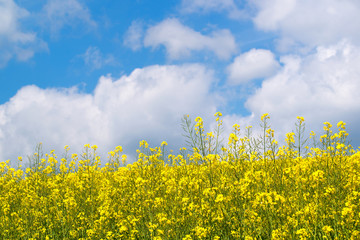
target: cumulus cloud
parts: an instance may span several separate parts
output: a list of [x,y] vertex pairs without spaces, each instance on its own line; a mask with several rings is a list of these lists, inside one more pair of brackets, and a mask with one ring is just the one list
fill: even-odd
[[214,11],[218,12],[219,11],[226,11],[228,12],[230,17],[233,18],[240,18],[244,16],[244,12],[239,9],[233,0],[183,0],[181,4],[181,11],[184,13],[210,12]]
[[84,61],[85,64],[93,70],[100,69],[106,65],[113,64],[116,62],[114,57],[110,54],[109,54],[106,56],[104,56],[98,47],[90,46],[86,51],[84,54],[80,55],[80,56]]
[[182,24],[176,19],[167,19],[162,22],[148,29],[145,36],[144,43],[145,47],[157,47],[160,45],[164,45],[167,51],[169,58],[173,59],[177,59],[190,56],[193,51],[201,51],[206,50],[214,52],[216,56],[222,59],[228,59],[236,50],[236,46],[234,38],[229,30],[224,29],[215,31],[208,36],[202,34]]
[[20,7],[12,0],[4,0],[0,2],[0,68],[5,67],[10,59],[15,58],[20,61],[25,61],[29,59],[33,56],[36,51],[42,50],[47,48],[46,44],[42,41],[38,39],[35,33],[31,32],[26,32],[21,29],[21,21],[29,17],[30,13],[25,9]]
[[228,66],[227,70],[228,74],[228,83],[235,85],[245,83],[253,79],[264,78],[268,77],[272,75],[279,69],[280,65],[276,60],[274,55],[271,51],[263,49],[251,49],[250,51],[246,52],[235,58],[234,62]]
[[76,0],[49,0],[43,8],[43,12],[41,16],[44,27],[49,28],[52,35],[57,36],[62,29],[67,26],[73,28],[81,24],[81,29],[85,29],[87,30],[95,28],[97,25],[95,21],[91,17],[89,9]]
[[312,47],[325,44],[333,44],[344,38],[360,43],[360,32],[358,31],[360,23],[360,2],[356,0],[346,0],[342,1],[334,0],[305,1],[295,0],[284,1],[278,0],[256,0],[251,2],[257,10],[253,20],[256,26],[261,30],[278,32],[280,34],[279,47],[280,50],[288,50],[298,43]]
[[183,114],[200,115],[205,118],[214,114],[216,102],[209,90],[214,81],[213,73],[200,64],[176,66],[151,66],[135,70],[129,75],[116,80],[108,76],[101,77],[93,94],[80,93],[77,89],[44,89],[34,86],[23,87],[10,101],[0,106],[0,159],[13,159],[20,155],[32,153],[35,144],[41,141],[47,147],[61,153],[63,148],[67,144],[71,146],[73,152],[80,152],[84,143],[97,144],[103,155],[118,145],[124,146],[125,150],[134,154],[140,140],[144,139],[156,146],[160,144],[162,140],[167,140],[172,146],[181,147],[183,140],[180,124]]
[[[281,58],[283,65],[282,69],[275,75],[263,81],[262,85],[252,96],[247,99],[245,105],[250,112],[252,112],[252,117],[245,120],[251,125],[256,125],[263,113],[268,113],[272,116],[271,121],[274,129],[280,131],[282,138],[285,133],[294,129],[294,125],[297,116],[303,116],[311,130],[315,130],[320,131],[323,122],[327,121],[331,122],[335,127],[337,122],[342,121],[347,123],[351,133],[351,137],[355,146],[360,146],[360,128],[358,124],[358,120],[360,115],[360,96],[358,92],[360,88],[360,70],[358,67],[360,63],[360,48],[346,41],[342,41],[337,44],[317,47],[316,52],[305,57],[293,55],[288,55]],[[230,120],[234,121],[236,119],[244,122],[244,118],[233,116]]]
[[106,135],[107,133],[105,120],[99,108],[93,104],[93,100],[91,95],[77,93],[74,89],[65,90],[47,89],[41,89],[35,86],[26,86],[21,89],[11,100],[0,107],[0,141],[2,160],[26,153],[30,154],[34,146],[39,142],[44,141],[45,145],[49,145],[58,148],[67,141],[73,145],[83,144],[89,142],[94,142],[100,138],[102,143],[107,139]]
[[139,50],[142,46],[143,30],[143,26],[141,22],[139,21],[133,21],[130,26],[126,32],[124,36],[124,44],[125,46],[130,48],[134,51]]

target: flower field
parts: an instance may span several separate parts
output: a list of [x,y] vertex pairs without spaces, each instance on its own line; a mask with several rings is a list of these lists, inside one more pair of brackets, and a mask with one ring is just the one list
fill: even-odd
[[202,119],[198,117],[193,125],[188,117],[184,117],[183,124],[189,147],[181,149],[179,155],[165,154],[167,142],[151,149],[146,141],[141,141],[136,162],[129,165],[120,145],[110,152],[104,166],[97,154],[97,146],[86,144],[82,153],[70,155],[70,148],[66,145],[64,157],[59,157],[53,152],[42,154],[40,144],[30,160],[31,166],[25,169],[21,165],[23,160],[19,156],[17,168],[11,168],[9,162],[0,162],[0,239],[206,239],[360,239],[360,152],[354,150],[346,141],[345,123],[339,121],[336,132],[328,122],[324,123],[324,133],[318,138],[312,131],[309,137],[304,136],[305,120],[298,116],[295,132],[286,134],[285,146],[279,146],[269,123],[270,117],[265,113],[261,119],[262,134],[253,138],[250,126],[241,131],[240,126],[234,124],[233,131],[223,144],[220,138],[222,126],[221,113],[216,113],[217,127],[211,132],[205,132]]

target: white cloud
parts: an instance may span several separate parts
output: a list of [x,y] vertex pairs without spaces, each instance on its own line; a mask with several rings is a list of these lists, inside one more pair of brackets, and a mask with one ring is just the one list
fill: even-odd
[[21,8],[16,5],[16,3],[11,0],[4,0],[1,2],[0,9],[0,20],[2,24],[0,26],[0,34],[3,35],[7,36],[11,41],[16,41],[24,42],[33,41],[35,37],[33,34],[28,33],[24,33],[19,30],[19,22],[18,24],[19,19],[27,17],[30,13],[25,9]]
[[236,18],[234,19],[240,18],[244,16],[244,12],[239,9],[233,0],[183,0],[181,4],[181,11],[185,13],[209,12],[212,11],[218,12],[219,11],[228,11],[231,18]]
[[41,89],[35,86],[25,86],[8,102],[0,107],[0,127],[1,131],[0,136],[0,143],[1,149],[7,149],[2,152],[1,160],[13,158],[17,155],[21,155],[25,153],[30,154],[37,143],[43,141],[45,145],[60,148],[66,141],[75,146],[81,143],[94,142],[98,139],[103,143],[107,138],[106,121],[97,106],[93,104],[93,100],[91,95],[79,94],[72,90],[59,91],[54,89]]
[[95,28],[97,26],[96,21],[92,20],[91,15],[88,8],[76,0],[49,0],[43,8],[42,22],[44,26],[50,28],[51,34],[56,37],[64,27],[69,26],[73,28],[81,24],[81,28],[86,30]]
[[124,39],[124,45],[130,48],[134,51],[138,50],[142,47],[143,29],[142,23],[138,21],[133,21],[126,33],[125,32]]
[[[336,127],[337,121],[343,121],[347,123],[351,133],[350,136],[356,145],[360,146],[360,128],[358,124],[358,120],[360,115],[360,96],[358,92],[360,88],[360,70],[358,67],[360,64],[360,48],[351,44],[345,40],[338,43],[339,44],[318,47],[316,52],[305,57],[290,55],[282,57],[281,61],[284,65],[281,70],[274,76],[263,81],[262,86],[256,91],[254,95],[248,98],[245,105],[252,114],[252,120],[246,119],[252,125],[256,125],[263,113],[269,113],[271,117],[271,122],[274,129],[280,131],[282,139],[286,132],[295,129],[294,125],[297,116],[304,116],[307,124],[313,130],[321,131],[323,121],[329,121]],[[239,121],[244,121],[244,118],[238,117]]]
[[258,11],[253,20],[257,27],[262,30],[278,32],[281,38],[279,41],[279,49],[284,50],[290,50],[297,42],[311,47],[323,44],[333,44],[344,38],[360,43],[360,31],[358,30],[360,25],[360,2],[356,0],[345,0],[341,1],[335,0],[320,0],[316,1],[308,0],[290,0],[286,1],[280,0],[256,0],[251,2],[255,6]]
[[113,56],[110,54],[106,56],[103,56],[103,55],[99,49],[99,48],[91,46],[88,48],[85,53],[80,56],[83,58],[85,64],[91,68],[93,70],[99,69],[105,66],[105,65],[114,64],[115,64],[115,60]]
[[167,51],[169,58],[173,59],[177,59],[190,56],[193,51],[198,51],[209,50],[213,52],[221,59],[228,59],[236,50],[236,46],[234,38],[230,32],[231,31],[225,29],[212,32],[210,36],[203,35],[182,24],[176,19],[167,19],[157,25],[149,28],[146,33],[144,44],[147,47],[157,47],[160,45],[164,45]]
[[280,66],[276,60],[274,55],[271,51],[262,49],[251,49],[250,51],[246,52],[235,58],[234,62],[228,66],[227,70],[228,74],[228,82],[233,85],[245,83],[251,80],[261,78],[265,78],[273,75]]
[[85,143],[97,144],[102,152],[104,161],[106,161],[106,153],[118,145],[123,145],[126,151],[134,154],[140,140],[148,140],[153,146],[157,146],[163,139],[173,146],[178,147],[184,143],[180,125],[183,114],[201,115],[205,118],[214,114],[216,102],[213,95],[208,92],[214,80],[213,73],[201,65],[193,64],[194,65],[170,66],[151,66],[141,69],[136,69],[128,76],[115,80],[108,76],[101,77],[93,94],[87,94],[79,93],[75,88],[69,89],[41,89],[35,86],[25,86],[8,102],[0,106],[0,159],[13,159],[18,156],[32,153],[34,145],[41,141],[48,150],[54,148],[60,155],[66,143],[71,146],[73,152],[79,152]]
[[10,59],[15,58],[20,61],[25,61],[29,59],[33,56],[35,52],[39,50],[46,49],[46,44],[37,38],[35,33],[22,31],[20,22],[29,16],[29,12],[25,9],[20,7],[12,0],[2,0],[0,4],[0,68],[6,66],[6,65]]

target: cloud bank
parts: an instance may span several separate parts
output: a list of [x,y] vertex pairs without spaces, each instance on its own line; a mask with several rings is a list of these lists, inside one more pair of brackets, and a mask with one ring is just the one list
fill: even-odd
[[101,77],[93,94],[80,93],[76,88],[66,89],[44,89],[34,86],[23,87],[10,101],[0,106],[0,159],[7,159],[26,154],[31,154],[37,142],[43,142],[45,147],[56,149],[60,154],[65,145],[71,145],[73,152],[80,152],[84,143],[97,144],[102,152],[103,156],[117,145],[121,145],[132,151],[138,146],[139,141],[144,139],[156,146],[165,140],[174,147],[179,147],[183,145],[183,139],[180,125],[183,114],[200,115],[205,117],[214,113],[216,109],[216,100],[209,90],[214,82],[213,72],[201,65],[193,64],[189,65],[174,66],[170,65],[162,66],[156,65],[134,70],[129,76],[124,76],[119,79],[115,80],[108,76]]
[[286,51],[290,50],[299,43],[306,46],[313,47],[321,45],[333,44],[345,38],[356,43],[360,43],[360,32],[357,30],[360,23],[360,2],[355,0],[346,0],[342,1],[334,0],[305,1],[295,0],[284,1],[272,0],[256,0],[251,2],[257,11],[253,18],[254,23],[260,30],[269,31],[273,31],[279,33],[279,49]]

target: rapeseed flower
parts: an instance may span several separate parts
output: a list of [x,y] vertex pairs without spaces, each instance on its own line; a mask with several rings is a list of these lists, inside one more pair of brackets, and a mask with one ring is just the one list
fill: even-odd
[[[216,131],[205,132],[202,118],[197,118],[194,127],[202,134],[189,149],[181,148],[181,154],[164,153],[165,141],[158,147],[150,148],[146,140],[140,141],[137,159],[129,164],[121,146],[109,151],[108,162],[101,168],[101,158],[96,153],[97,145],[85,144],[83,154],[69,154],[69,146],[64,147],[66,154],[59,159],[53,151],[44,155],[39,151],[31,157],[34,164],[23,170],[21,166],[23,159],[19,156],[17,168],[10,167],[9,161],[0,163],[0,239],[228,239],[332,239],[336,236],[340,239],[360,239],[360,179],[358,175],[360,168],[360,155],[346,141],[345,123],[338,122],[338,133],[331,133],[331,123],[325,122],[325,133],[319,139],[323,144],[312,146],[306,155],[298,154],[299,136],[293,132],[286,135],[286,146],[279,146],[272,128],[263,123],[265,138],[256,139],[251,136],[251,127],[246,127],[245,137],[240,136],[240,125],[234,125],[227,144],[214,143],[218,136]],[[265,113],[261,120],[266,121],[271,118]],[[304,122],[303,117],[297,117],[300,124]],[[216,113],[214,117],[220,117],[222,113]],[[310,136],[315,138],[315,133],[311,132]]]

